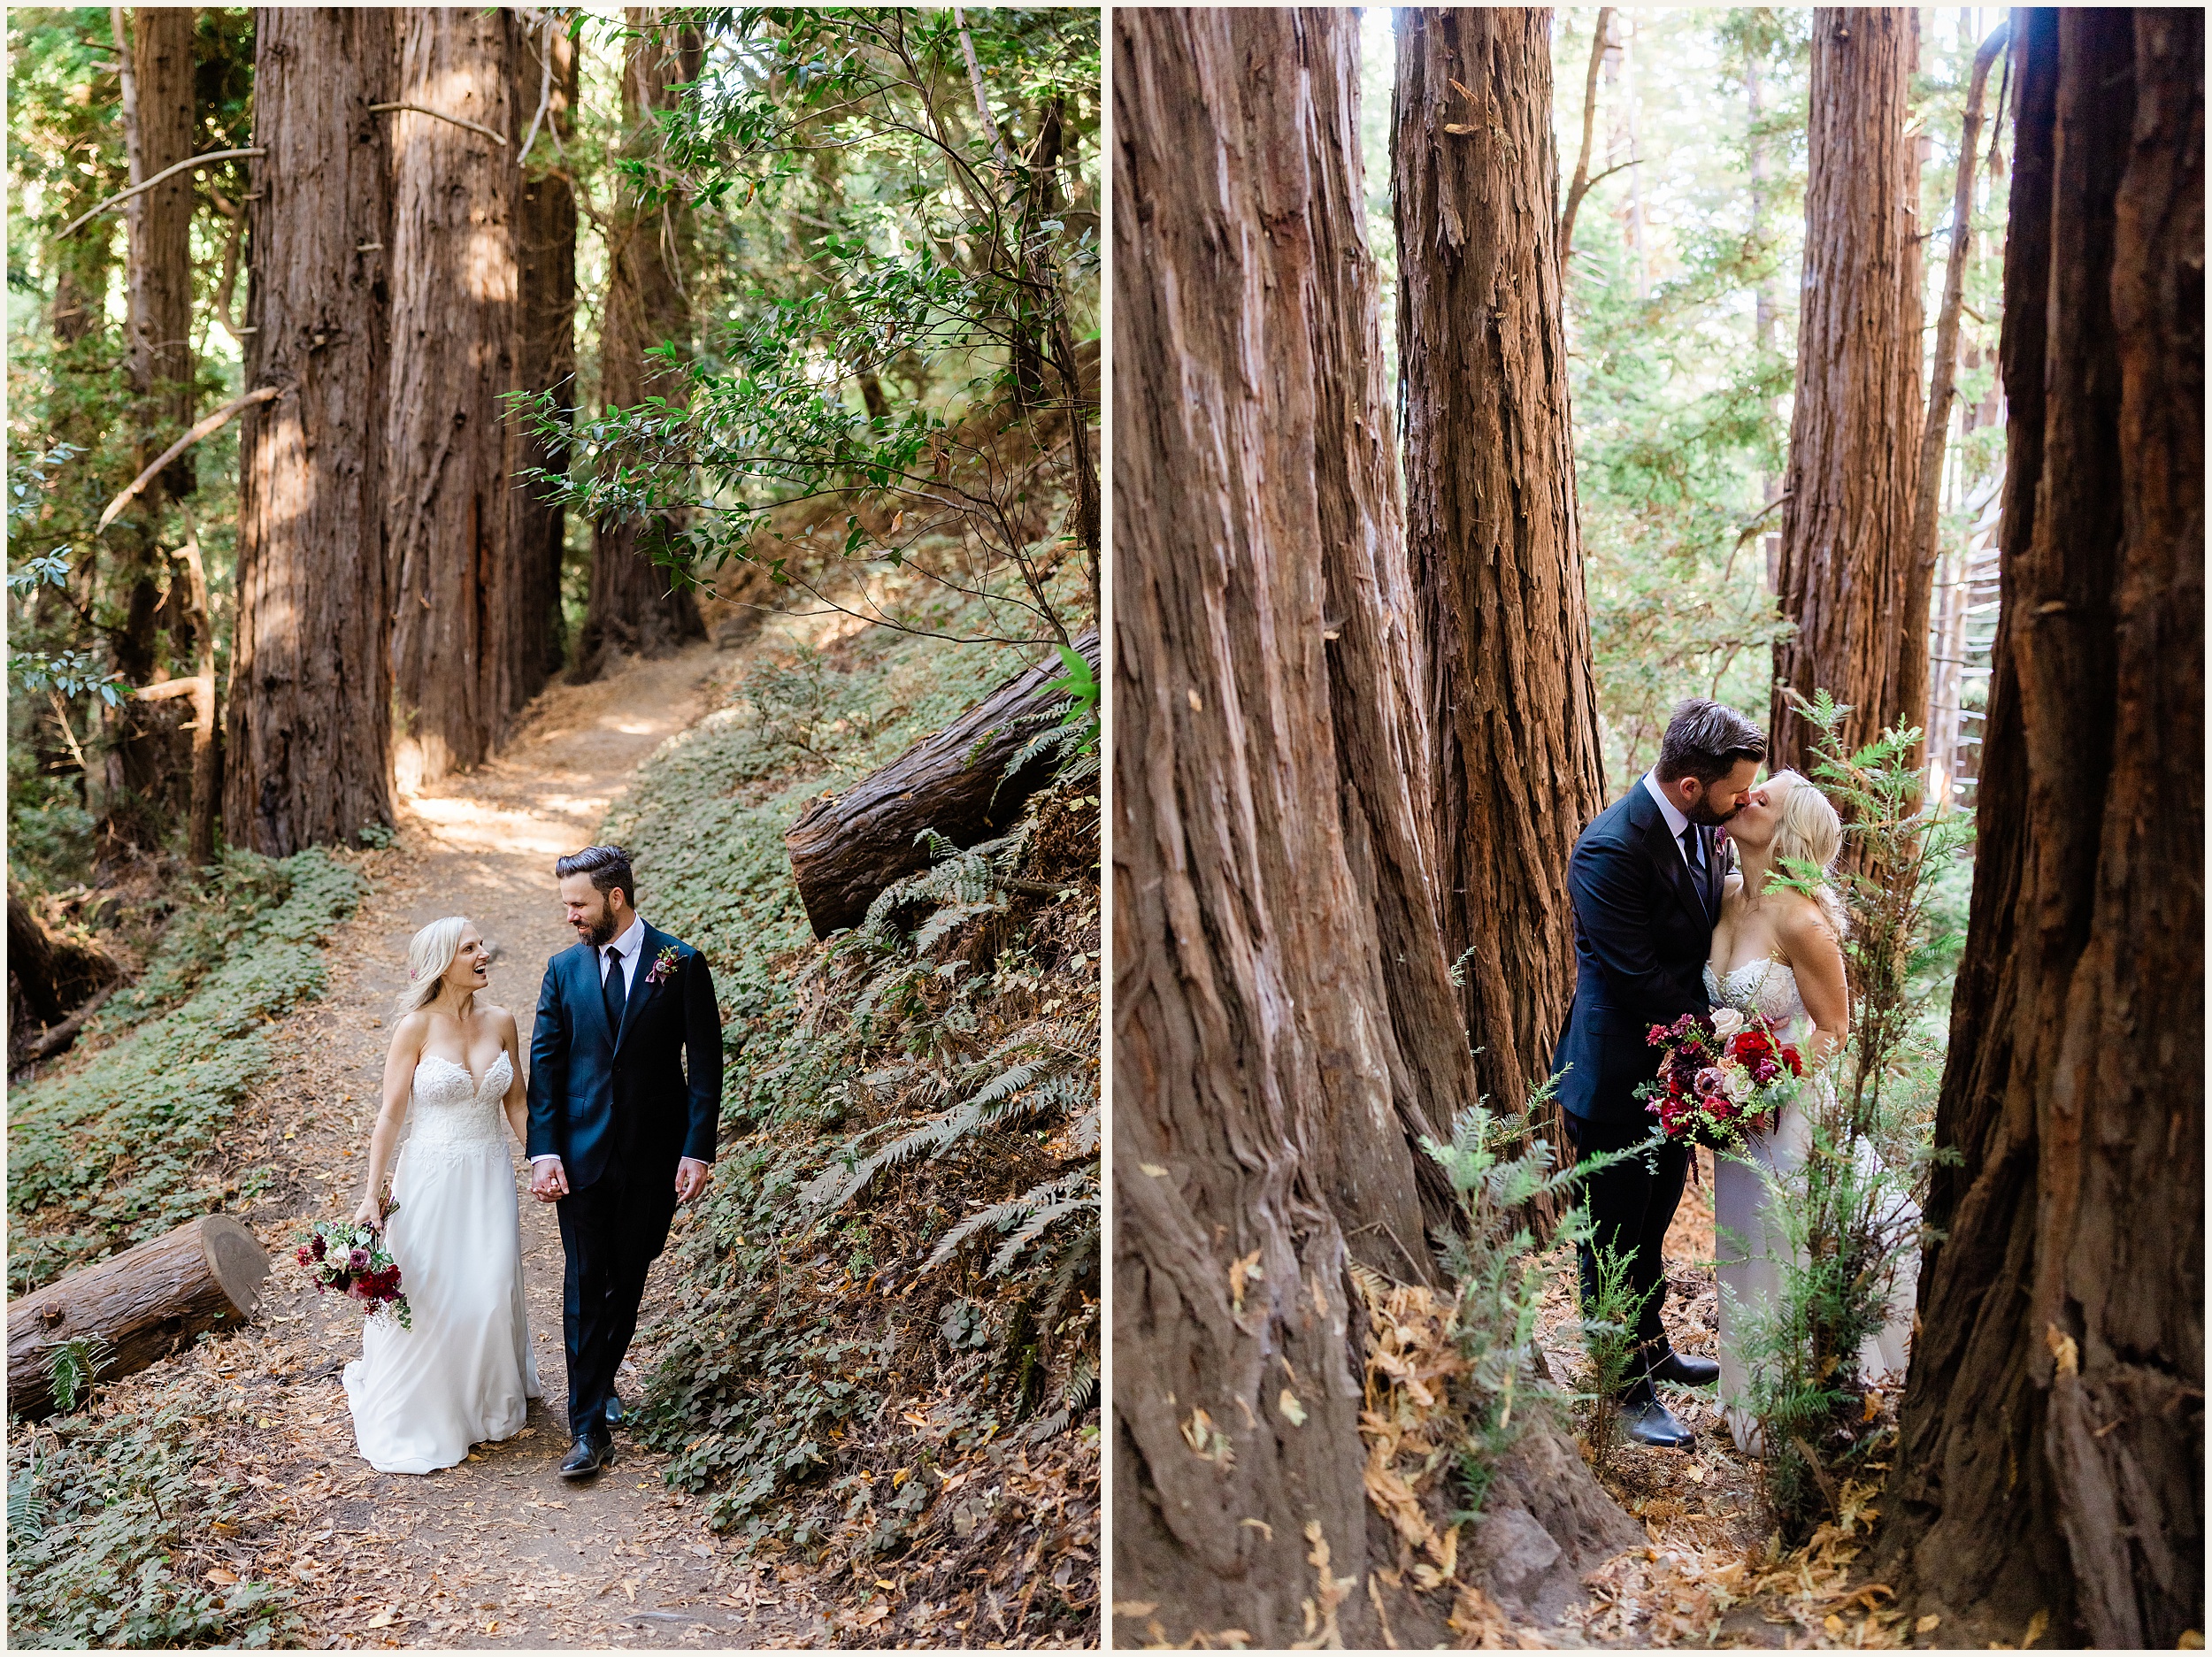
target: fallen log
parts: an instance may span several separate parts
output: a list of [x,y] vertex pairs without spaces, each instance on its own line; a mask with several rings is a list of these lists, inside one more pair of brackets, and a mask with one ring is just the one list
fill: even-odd
[[7,896],[7,963],[29,1012],[40,1025],[55,1025],[95,993],[120,981],[122,966],[97,945],[49,924],[27,894],[11,878]]
[[96,1383],[137,1372],[173,1354],[204,1330],[241,1324],[252,1317],[271,1261],[251,1232],[234,1217],[205,1216],[101,1263],[76,1271],[9,1303],[6,1313],[8,1351],[7,1409],[12,1415],[36,1419],[53,1411],[53,1368],[58,1350],[73,1340],[88,1343],[91,1377]]
[[[1038,756],[1009,777],[1006,769],[1043,726],[1018,722],[1024,715],[1047,710],[1064,699],[1045,687],[1066,674],[1057,656],[1007,681],[954,723],[924,740],[840,795],[823,797],[810,805],[785,836],[793,874],[814,934],[819,939],[858,923],[884,888],[929,866],[932,855],[917,839],[926,827],[962,848],[1002,835],[1018,819],[1029,798],[1049,783],[1056,767],[1053,755]],[[1099,638],[1094,628],[1073,641],[1096,675],[1100,661]]]

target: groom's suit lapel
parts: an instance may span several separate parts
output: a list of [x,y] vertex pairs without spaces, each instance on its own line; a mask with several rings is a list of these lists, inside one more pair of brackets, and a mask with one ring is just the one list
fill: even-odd
[[581,1017],[593,1023],[604,1037],[611,1052],[616,1045],[615,1032],[611,1029],[606,1012],[601,973],[602,958],[597,949],[588,946],[580,946],[576,972]]
[[[1640,781],[1635,786],[1639,798],[1633,817],[1640,824],[1647,849],[1662,870],[1679,901],[1701,925],[1710,929],[1714,918],[1677,842],[1669,832],[1663,817]],[[1713,865],[1709,851],[1705,863],[1709,872]]]
[[622,1042],[634,1027],[643,1003],[658,990],[658,984],[650,980],[659,950],[672,940],[647,924],[635,969],[629,984],[620,1032],[615,1036],[614,1047],[618,1054]]

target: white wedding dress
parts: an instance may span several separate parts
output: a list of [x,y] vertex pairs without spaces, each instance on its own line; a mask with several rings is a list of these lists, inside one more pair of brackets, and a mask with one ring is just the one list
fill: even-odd
[[411,1329],[402,1329],[388,1313],[365,1324],[363,1358],[346,1366],[344,1379],[360,1454],[380,1472],[423,1474],[461,1462],[472,1444],[511,1438],[525,1424],[529,1400],[541,1396],[526,1310],[515,1176],[502,1101],[512,1080],[512,1063],[503,1051],[479,1085],[464,1065],[425,1055],[413,1077],[409,1135],[396,1161],[386,1242],[402,1273],[401,1288],[410,1305]]
[[[1757,1424],[1743,1404],[1747,1387],[1747,1367],[1738,1353],[1732,1324],[1772,1304],[1781,1292],[1780,1260],[1789,1245],[1782,1228],[1767,1224],[1772,1199],[1763,1169],[1789,1186],[1805,1158],[1810,1132],[1803,1113],[1794,1104],[1785,1108],[1772,1132],[1747,1135],[1745,1154],[1716,1153],[1714,1201],[1720,1297],[1720,1396],[1738,1448],[1754,1455],[1761,1452]],[[1813,1027],[1790,966],[1770,960],[1747,963],[1718,980],[1709,965],[1704,978],[1711,1004],[1760,1013],[1783,1043],[1806,1044]],[[1866,1380],[1902,1376],[1908,1361],[1918,1270],[1916,1244],[1892,1291],[1889,1322],[1861,1347],[1860,1374]],[[1901,1203],[1898,1220],[1906,1235],[1916,1237],[1920,1211],[1907,1200]],[[1874,1147],[1862,1139],[1859,1157],[1870,1164]]]

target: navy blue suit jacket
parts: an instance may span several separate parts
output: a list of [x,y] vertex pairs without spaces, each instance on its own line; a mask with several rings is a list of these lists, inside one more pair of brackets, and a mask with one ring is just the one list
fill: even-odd
[[[602,986],[599,952],[580,942],[549,960],[532,1039],[527,1151],[530,1155],[560,1155],[571,1191],[588,1189],[616,1162],[654,1190],[665,1184],[672,1207],[676,1166],[683,1156],[710,1162],[716,1152],[722,1082],[721,1025],[708,963],[697,950],[648,924],[618,1032],[610,1030]],[[673,970],[649,984],[664,949],[676,951]]]
[[1702,893],[1640,777],[1628,793],[1594,819],[1576,842],[1568,873],[1578,963],[1576,994],[1554,1059],[1554,1074],[1565,1070],[1557,1093],[1563,1109],[1586,1121],[1629,1125],[1650,1119],[1632,1090],[1656,1076],[1658,1052],[1647,1043],[1649,1027],[1709,1009],[1703,979],[1724,878],[1718,832],[1704,828],[1707,878]]

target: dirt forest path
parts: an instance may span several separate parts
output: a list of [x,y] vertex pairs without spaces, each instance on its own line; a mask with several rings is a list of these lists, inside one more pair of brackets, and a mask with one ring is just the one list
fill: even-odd
[[[737,664],[703,645],[664,661],[633,663],[592,687],[556,686],[535,704],[522,734],[494,764],[426,789],[403,811],[398,843],[371,859],[376,888],[334,942],[329,993],[271,1030],[276,1067],[241,1126],[285,1178],[248,1217],[280,1262],[255,1327],[200,1351],[226,1389],[228,1414],[211,1422],[227,1471],[253,1486],[258,1515],[227,1548],[242,1574],[292,1584],[308,1616],[307,1644],[325,1646],[703,1647],[834,1643],[795,1572],[744,1564],[703,1523],[703,1503],[667,1491],[656,1456],[618,1432],[618,1462],[597,1480],[568,1484],[554,1470],[568,1443],[563,1420],[562,1254],[553,1208],[520,1196],[531,1337],[544,1397],[517,1438],[476,1448],[463,1465],[426,1477],[378,1475],[357,1457],[339,1370],[359,1352],[358,1320],[346,1302],[320,1300],[289,1264],[289,1239],[304,1219],[345,1216],[359,1200],[367,1132],[377,1107],[390,1001],[401,985],[406,940],[427,921],[457,912],[474,919],[495,950],[489,999],[516,1013],[526,1052],[544,960],[572,941],[553,892],[552,858],[586,844],[641,761],[716,702]],[[634,1400],[649,1354],[634,1347],[619,1385]],[[647,1317],[671,1284],[665,1260],[648,1283]]]

